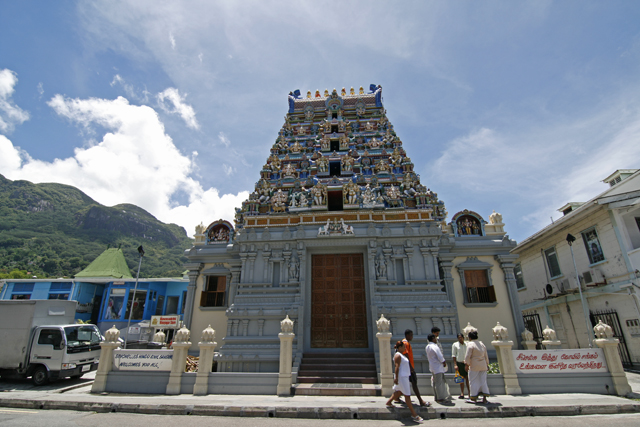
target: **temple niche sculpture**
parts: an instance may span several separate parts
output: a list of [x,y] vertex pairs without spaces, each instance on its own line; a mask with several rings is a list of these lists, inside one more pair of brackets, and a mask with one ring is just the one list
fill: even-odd
[[456,236],[484,236],[484,225],[486,222],[475,212],[465,210],[454,215],[451,222]]
[[[185,325],[191,330],[201,330],[209,324],[222,335],[216,358],[218,372],[279,372],[279,324],[286,316],[294,322],[288,326],[295,335],[292,364],[299,380],[305,376],[302,360],[305,354],[324,351],[338,353],[350,348],[370,354],[377,352],[376,319],[387,318],[395,340],[401,339],[406,328],[414,331],[415,346],[424,348],[429,331],[434,325],[441,329],[440,339],[447,355],[460,327],[471,320],[482,332],[499,322],[519,337],[522,329],[511,313],[521,313],[505,295],[516,291],[510,249],[514,246],[502,230],[502,221],[495,214],[490,225],[477,213],[465,209],[454,216],[448,224],[445,204],[421,178],[394,127],[383,104],[382,86],[375,84],[367,94],[364,87],[327,91],[291,91],[288,97],[288,111],[265,156],[266,162],[256,173],[254,189],[235,211],[235,227],[221,219],[204,228],[193,248],[186,251],[190,283],[185,301]],[[429,372],[425,354],[415,354],[416,371]],[[502,267],[506,274],[491,274]],[[413,149],[424,149],[420,140]]]

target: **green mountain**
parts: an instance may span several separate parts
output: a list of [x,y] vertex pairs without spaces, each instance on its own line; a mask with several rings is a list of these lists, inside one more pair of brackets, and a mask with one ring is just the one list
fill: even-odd
[[26,181],[10,181],[0,174],[0,277],[7,277],[13,270],[12,277],[20,274],[14,270],[23,270],[30,273],[26,277],[70,277],[82,270],[108,247],[121,247],[132,275],[136,275],[139,258],[137,247],[143,245],[145,252],[139,277],[180,277],[186,259],[182,253],[193,244],[185,229],[175,224],[164,224],[144,210],[134,205],[124,204],[108,207],[101,205],[73,186],[50,183],[36,184]]

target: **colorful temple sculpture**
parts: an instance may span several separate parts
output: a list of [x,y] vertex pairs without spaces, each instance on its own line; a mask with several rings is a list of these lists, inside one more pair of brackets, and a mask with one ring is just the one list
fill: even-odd
[[[448,223],[445,205],[420,177],[384,109],[381,85],[371,85],[368,93],[361,89],[308,92],[303,98],[298,90],[289,93],[289,111],[261,170],[253,192],[236,210],[235,224],[220,220],[197,227],[195,245],[186,252],[190,280],[185,311],[185,325],[194,332],[212,326],[221,345],[215,357],[218,372],[278,372],[280,323],[287,315],[294,323],[293,370],[298,382],[319,380],[304,369],[304,358],[321,352],[336,354],[356,353],[364,360],[370,355],[376,362],[372,375],[374,383],[380,371],[376,335],[376,321],[382,314],[391,321],[392,343],[404,336],[405,329],[413,329],[416,371],[429,372],[424,350],[432,326],[441,329],[440,339],[448,356],[457,333],[469,322],[488,335],[483,340],[491,341],[491,329],[498,321],[518,336],[523,329],[513,270],[515,257],[508,252],[516,245],[505,233],[501,217],[491,216],[489,223],[473,211],[463,210]],[[344,378],[358,382],[356,373],[345,373]],[[422,149],[416,141],[411,149]],[[196,339],[191,352],[197,352]]]

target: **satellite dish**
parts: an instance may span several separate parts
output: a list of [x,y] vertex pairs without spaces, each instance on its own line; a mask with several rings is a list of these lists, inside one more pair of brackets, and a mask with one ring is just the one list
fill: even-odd
[[546,291],[548,295],[549,293],[549,295],[553,294],[553,288],[551,284],[547,284],[546,287]]

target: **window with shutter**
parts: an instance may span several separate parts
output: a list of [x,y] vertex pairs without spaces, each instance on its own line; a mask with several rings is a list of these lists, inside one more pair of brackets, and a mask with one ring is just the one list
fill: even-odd
[[225,305],[226,283],[226,276],[208,276],[205,285],[205,290],[201,294],[201,298],[200,307],[221,307]]
[[488,270],[465,270],[464,273],[468,302],[473,303],[489,303],[496,302],[495,290],[494,287],[489,285],[488,274]]

